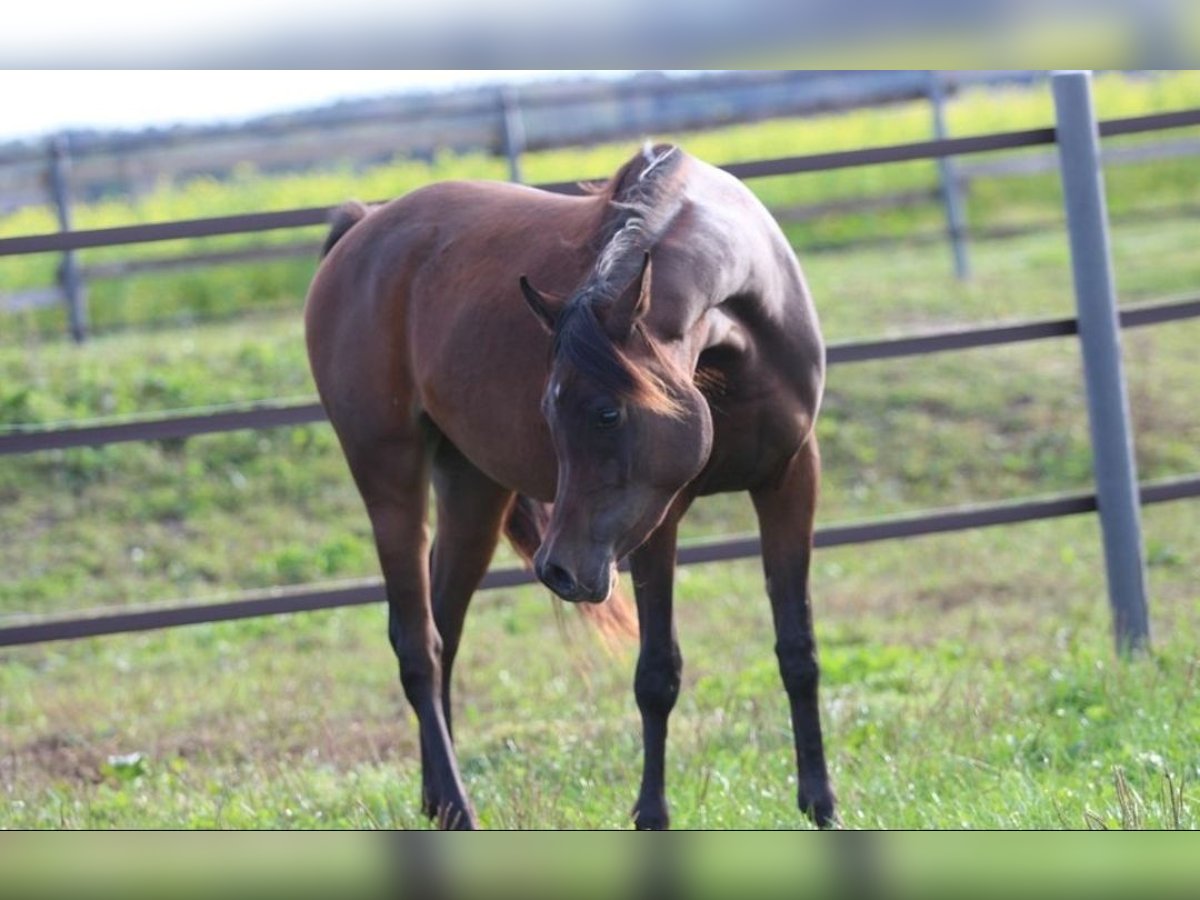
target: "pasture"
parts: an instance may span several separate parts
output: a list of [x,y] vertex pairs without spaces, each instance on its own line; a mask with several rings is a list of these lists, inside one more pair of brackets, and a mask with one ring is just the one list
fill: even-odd
[[[1196,693],[1200,505],[1185,500],[1144,509],[1153,651],[1122,663],[1113,656],[1096,518],[1088,516],[817,552],[813,579],[827,754],[847,827],[1197,827],[1200,723]],[[415,722],[399,687],[382,605],[0,651],[0,825],[19,827],[421,827]],[[0,616],[220,595],[251,587],[373,576],[378,572],[365,515],[328,427],[304,427],[8,457],[0,465]],[[1066,339],[833,368],[819,430],[825,470],[818,526],[935,507],[1085,488],[1091,477],[1077,342]],[[639,721],[631,690],[635,646],[601,647],[569,608],[558,617],[544,588],[481,593],[469,617],[456,674],[456,739],[467,785],[484,827],[626,827],[640,768]],[[108,331],[81,348],[64,343],[49,311],[6,318],[0,354],[0,422],[15,424],[311,394],[298,312],[309,261],[111,282],[93,294],[94,321]],[[675,828],[799,828],[786,702],[771,649],[770,614],[757,561],[681,568],[676,602],[685,678],[668,741],[668,791]],[[955,282],[944,244],[909,244],[801,254],[829,341],[1072,311],[1066,234],[1053,231],[973,244],[974,281]],[[1194,161],[1129,166],[1108,174],[1116,272],[1122,303],[1200,291],[1200,223],[1181,210],[1200,199]],[[1196,321],[1125,333],[1126,364],[1142,479],[1200,471]],[[720,161],[924,137],[923,110],[900,108],[679,138],[695,154]],[[419,178],[491,173],[482,159],[444,159],[424,172],[281,179],[241,174],[244,208],[395,194]],[[928,178],[932,165],[916,164],[751,183],[774,206],[914,184]],[[970,220],[1000,225],[1062,214],[1054,176],[986,181],[971,190]],[[1185,74],[1144,83],[1099,79],[1098,112],[1108,117],[1198,105],[1200,79]],[[978,93],[952,103],[951,133],[1045,124],[1048,97]],[[902,234],[937,226],[936,208],[791,225],[795,242]],[[702,500],[684,522],[682,540],[753,530],[749,501],[735,497]],[[232,210],[235,187],[207,183],[163,192],[140,213],[154,218]],[[536,181],[607,170],[626,147],[530,156],[526,174]],[[32,279],[49,258],[5,261],[6,279]],[[5,234],[45,230],[31,210],[0,224]],[[101,224],[122,211],[101,205],[77,224]]]

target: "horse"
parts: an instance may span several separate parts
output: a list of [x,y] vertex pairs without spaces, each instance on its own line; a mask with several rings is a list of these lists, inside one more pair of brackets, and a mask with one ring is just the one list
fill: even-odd
[[[810,611],[809,572],[820,462],[814,429],[824,387],[825,349],[816,312],[799,263],[777,223],[753,193],[734,177],[670,144],[645,145],[604,182],[576,195],[489,181],[440,181],[373,208],[353,201],[337,209],[305,303],[306,342],[314,382],[368,513],[385,583],[389,634],[404,694],[416,713],[420,736],[423,812],[443,828],[475,828],[479,822],[462,783],[452,737],[450,678],[468,607],[504,532],[554,595],[608,614],[609,625],[621,624],[612,597],[620,561],[627,558],[634,586],[639,646],[633,686],[644,737],[642,780],[631,819],[638,830],[669,827],[664,775],[668,719],[680,690],[682,659],[672,612],[678,524],[696,497],[747,490],[756,511],[779,669],[790,704],[800,808],[819,828],[838,823],[826,765],[818,705],[819,671]],[[427,511],[431,483],[436,500],[436,534],[430,547]]]

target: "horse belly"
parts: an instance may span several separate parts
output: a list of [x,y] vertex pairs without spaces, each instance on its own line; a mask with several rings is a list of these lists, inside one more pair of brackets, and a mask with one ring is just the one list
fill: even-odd
[[513,423],[498,423],[480,418],[472,419],[429,412],[429,416],[444,436],[476,467],[494,481],[506,488],[543,502],[553,502],[556,486],[556,462],[547,432],[544,441],[538,434],[536,425],[544,429],[544,422],[524,424],[520,427],[505,427]]

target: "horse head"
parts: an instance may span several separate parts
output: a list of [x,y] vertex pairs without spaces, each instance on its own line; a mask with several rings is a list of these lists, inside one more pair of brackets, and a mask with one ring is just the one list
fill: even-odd
[[552,436],[557,462],[557,486],[551,521],[534,562],[539,580],[566,601],[603,602],[616,583],[618,562],[644,542],[661,521],[679,491],[701,472],[712,450],[713,428],[708,405],[687,371],[644,326],[650,308],[652,275],[649,252],[631,281],[613,286],[588,282],[564,303],[546,297],[522,276],[520,284],[527,303],[553,337],[553,348],[542,408]]

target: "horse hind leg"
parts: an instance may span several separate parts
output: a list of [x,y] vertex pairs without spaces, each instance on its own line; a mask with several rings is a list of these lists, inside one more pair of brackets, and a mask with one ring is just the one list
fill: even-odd
[[[447,440],[441,439],[434,456],[433,475],[437,513],[437,530],[431,554],[431,593],[434,622],[441,639],[441,701],[447,732],[453,742],[451,703],[451,674],[459,646],[468,606],[492,559],[513,493],[500,486],[477,469]],[[433,767],[423,760],[423,809],[435,820],[443,803]]]
[[432,444],[429,436],[417,422],[393,423],[368,435],[339,433],[349,464],[367,508],[384,577],[389,616],[388,635],[398,661],[402,688],[418,719],[424,783],[436,799],[435,815],[440,825],[453,828],[474,828],[477,822],[463,786],[445,718],[442,700],[442,643],[430,608],[429,543],[426,520]]

